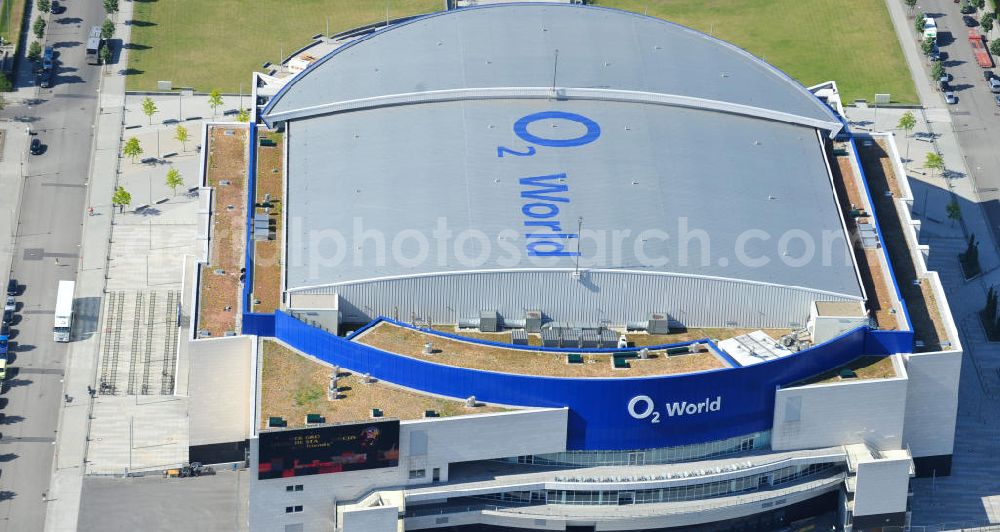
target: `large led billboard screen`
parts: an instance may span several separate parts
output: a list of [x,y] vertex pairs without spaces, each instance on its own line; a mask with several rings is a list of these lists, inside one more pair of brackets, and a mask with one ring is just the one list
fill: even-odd
[[259,436],[258,465],[258,479],[269,479],[393,467],[398,465],[400,424],[398,420],[386,420],[350,424],[261,432]]

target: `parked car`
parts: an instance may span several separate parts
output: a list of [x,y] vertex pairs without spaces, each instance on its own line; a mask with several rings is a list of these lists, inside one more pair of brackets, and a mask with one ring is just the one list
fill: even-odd
[[63,13],[65,9],[58,0],[51,0],[50,10],[52,14],[59,14]]
[[996,76],[995,75],[992,70],[985,70],[984,73],[984,78],[987,82],[988,81]]
[[963,16],[963,21],[966,26],[970,28],[976,27],[980,24],[975,18],[969,15]]
[[16,280],[12,278],[8,281],[7,290],[6,294],[9,296],[16,296],[18,291],[18,284]]
[[994,98],[996,103],[999,108],[1000,106],[1000,95],[995,95]]
[[30,144],[30,153],[33,155],[38,155],[42,153],[42,146],[41,141],[37,138],[33,138]]
[[2,321],[2,323],[8,324],[12,324],[14,316],[14,312],[12,311],[4,311]]
[[9,310],[13,311],[16,310],[16,301],[14,296],[7,296],[5,303],[4,310]]
[[996,78],[990,78],[988,82],[992,93],[1000,93],[1000,79]]
[[42,88],[51,88],[54,76],[52,68],[47,70],[43,70],[39,77],[39,86]]
[[948,91],[944,93],[944,94],[947,104],[955,104],[957,103],[957,99],[954,92]]

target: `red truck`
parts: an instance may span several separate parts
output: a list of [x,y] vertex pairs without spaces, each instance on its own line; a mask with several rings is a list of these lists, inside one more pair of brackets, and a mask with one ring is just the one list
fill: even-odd
[[968,39],[971,45],[978,64],[983,68],[990,68],[994,66],[991,56],[984,44],[983,38],[976,29],[968,29]]

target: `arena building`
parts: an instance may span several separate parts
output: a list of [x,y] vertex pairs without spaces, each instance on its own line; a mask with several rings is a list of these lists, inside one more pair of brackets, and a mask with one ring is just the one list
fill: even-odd
[[[267,316],[243,310],[242,336],[228,344],[251,353],[255,396],[249,416],[250,524],[253,531],[516,530],[772,529],[828,512],[847,530],[906,525],[909,477],[950,473],[962,349],[937,274],[927,271],[907,204],[913,200],[891,136],[855,137],[844,124],[835,82],[808,89],[742,49],[684,27],[637,14],[576,4],[525,3],[462,8],[363,29],[288,58],[300,68],[255,77],[259,120],[284,132],[281,309]],[[289,375],[269,369],[296,367],[308,375],[329,375],[324,405],[306,413],[274,399]],[[877,152],[895,178],[866,175],[863,154]],[[252,210],[256,232],[270,227],[257,205]],[[916,273],[899,274],[889,257],[894,253]],[[911,315],[908,297],[920,298],[920,315]],[[903,282],[922,289],[900,292]]]

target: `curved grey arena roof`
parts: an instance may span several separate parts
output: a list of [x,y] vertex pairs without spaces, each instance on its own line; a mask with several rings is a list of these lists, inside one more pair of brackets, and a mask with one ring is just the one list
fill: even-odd
[[736,112],[772,114],[771,118],[804,123],[836,131],[841,124],[830,110],[801,85],[772,66],[736,46],[682,26],[651,17],[610,9],[567,4],[515,4],[469,8],[429,15],[392,26],[339,49],[314,63],[272,99],[264,113],[268,122],[363,106],[431,98],[460,97],[467,89],[486,89],[468,97],[479,98],[487,95],[532,97],[530,88],[551,89],[553,85],[577,90],[576,97],[609,98],[656,98],[680,105],[713,106]]
[[[287,169],[285,290],[304,291],[396,279],[496,271],[587,270],[723,279],[788,287],[846,298],[862,296],[825,159],[823,137],[841,128],[834,114],[801,85],[741,49],[672,23],[621,11],[564,4],[517,4],[465,9],[427,16],[387,28],[332,52],[290,81],[264,110],[266,120],[286,122]],[[806,237],[816,258],[799,265],[792,259],[809,251]],[[558,248],[568,253],[537,257],[531,252]],[[554,93],[552,83],[555,49],[559,50]],[[584,238],[574,238],[582,217]],[[698,255],[707,246],[708,260]]]

